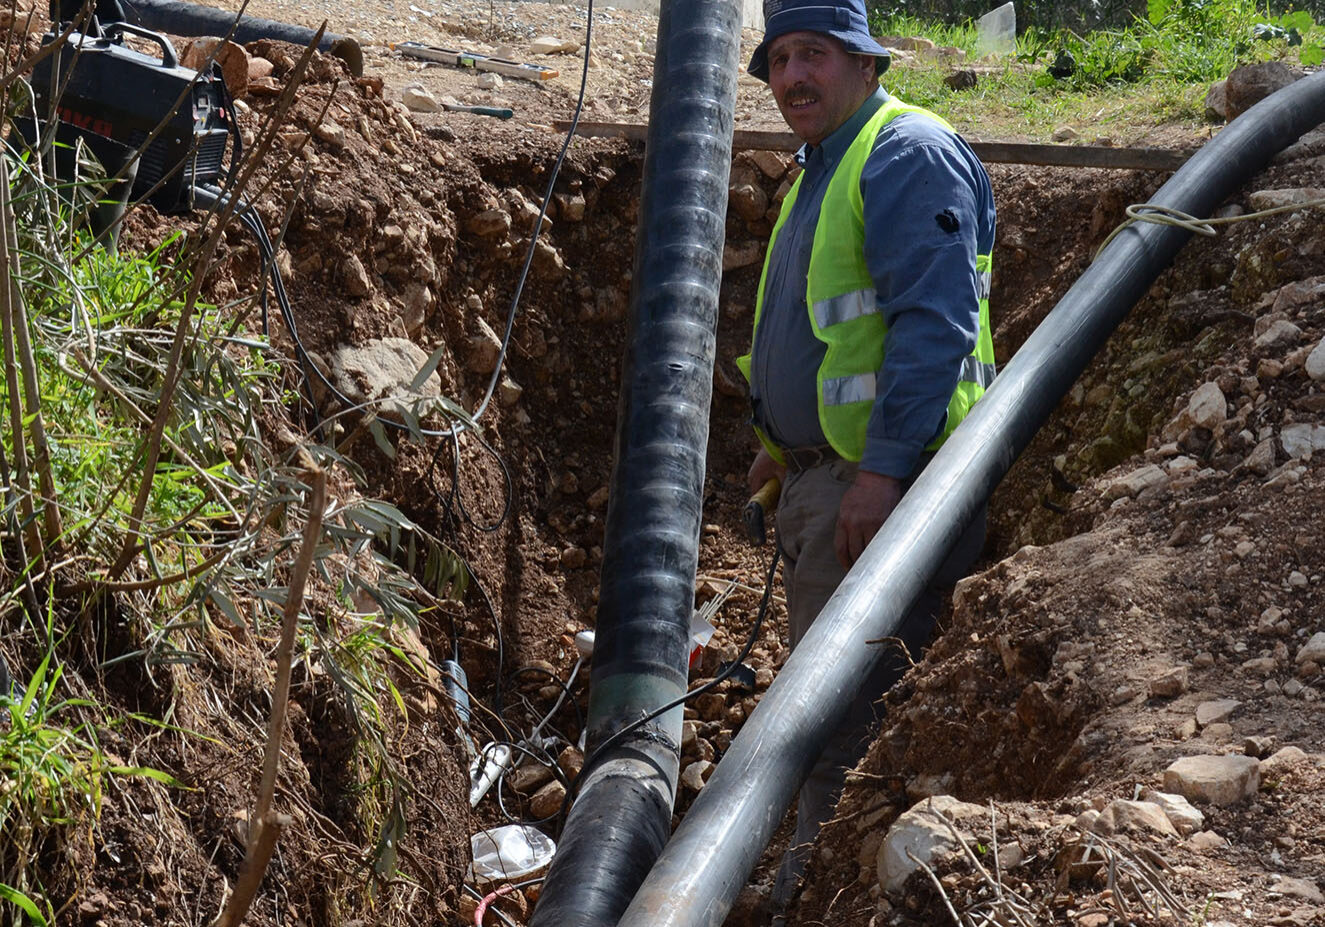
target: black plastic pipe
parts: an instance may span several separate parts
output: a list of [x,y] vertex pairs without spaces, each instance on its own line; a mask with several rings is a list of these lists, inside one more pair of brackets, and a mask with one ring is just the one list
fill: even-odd
[[615,925],[668,838],[679,766],[682,713],[680,706],[614,741],[596,758],[594,749],[641,717],[685,693],[700,530],[739,50],[740,8],[736,0],[664,0],[660,14],[625,355],[604,550],[587,723],[590,764],[585,770],[532,922],[535,927],[607,927]]
[[[719,927],[817,756],[881,652],[864,642],[894,636],[904,614],[973,516],[1109,336],[1191,235],[1178,227],[1138,223],[1116,237],[1040,325],[918,479],[832,597],[739,734],[620,921],[621,927]],[[1266,165],[1272,156],[1325,119],[1325,72],[1291,84],[1236,119],[1177,172],[1150,201],[1204,217]]]
[[[235,14],[221,9],[175,0],[121,0],[129,21],[155,31],[181,36],[227,36],[234,24]],[[242,45],[263,38],[289,42],[307,47],[317,33],[313,29],[245,15],[235,29],[232,40]],[[357,40],[326,32],[319,43],[318,49],[344,60],[355,77],[363,75],[363,54]]]

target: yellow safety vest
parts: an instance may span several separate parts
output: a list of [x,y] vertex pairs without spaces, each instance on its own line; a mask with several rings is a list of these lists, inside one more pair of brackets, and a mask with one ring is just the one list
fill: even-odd
[[[845,153],[827,186],[815,230],[807,278],[807,305],[812,332],[828,347],[817,375],[818,418],[827,441],[844,459],[859,461],[863,455],[868,421],[875,397],[877,375],[883,363],[887,329],[865,261],[863,207],[859,178],[881,128],[901,114],[912,113],[932,118],[951,131],[951,125],[933,113],[890,97],[862,128]],[[975,348],[964,361],[958,384],[949,403],[944,429],[927,449],[938,449],[993,380],[995,365],[988,306],[992,264],[991,254],[976,255],[976,270],[979,276],[979,331]],[[755,306],[754,326],[757,333],[769,263],[777,237],[797,198],[803,173],[786,196],[769,242]],[[755,431],[776,460],[783,461],[780,451],[760,428]],[[737,358],[738,366],[749,381],[751,354]]]

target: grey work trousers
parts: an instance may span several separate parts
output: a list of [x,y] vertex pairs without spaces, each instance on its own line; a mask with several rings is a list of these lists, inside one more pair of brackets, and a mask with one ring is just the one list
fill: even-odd
[[[777,512],[777,535],[783,558],[782,576],[787,602],[791,646],[794,650],[846,574],[835,554],[834,538],[841,499],[856,477],[857,464],[837,459],[800,472],[787,474]],[[795,833],[780,866],[769,901],[772,912],[785,911],[801,881],[814,839],[831,814],[844,786],[846,772],[864,756],[883,710],[875,704],[909,667],[909,660],[894,644],[880,659],[799,792]],[[945,595],[970,570],[983,548],[987,516],[983,507],[904,619],[897,635],[905,644],[912,659],[918,660],[931,635]],[[905,486],[906,490],[932,455],[927,454]]]

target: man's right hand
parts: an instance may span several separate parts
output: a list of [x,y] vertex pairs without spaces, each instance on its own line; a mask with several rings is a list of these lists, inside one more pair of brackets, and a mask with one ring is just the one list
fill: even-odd
[[761,447],[748,472],[747,477],[748,486],[751,496],[759,491],[769,479],[776,478],[781,481],[785,482],[786,468],[772,457],[766,448]]

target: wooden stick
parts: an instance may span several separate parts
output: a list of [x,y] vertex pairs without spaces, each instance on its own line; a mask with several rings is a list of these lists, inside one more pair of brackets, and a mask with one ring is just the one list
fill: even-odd
[[[1088,168],[1175,171],[1190,157],[1193,151],[1155,148],[1116,148],[1112,147],[970,141],[970,146],[983,162]],[[791,133],[775,131],[737,130],[733,134],[733,150],[761,150],[793,152],[801,148],[801,141]],[[648,126],[643,124],[580,121],[576,131],[582,137],[623,138],[638,142],[646,141]],[[558,131],[568,131],[570,121],[557,121],[552,124]]]
[[288,706],[292,659],[299,611],[302,605],[304,591],[321,535],[327,492],[327,475],[325,470],[315,467],[307,471],[311,484],[308,520],[305,526],[301,544],[290,579],[283,615],[281,636],[276,653],[277,668],[262,774],[254,811],[250,818],[250,828],[245,860],[236,889],[214,927],[236,927],[243,919],[266,870],[282,825],[281,817],[271,810],[275,789]]

